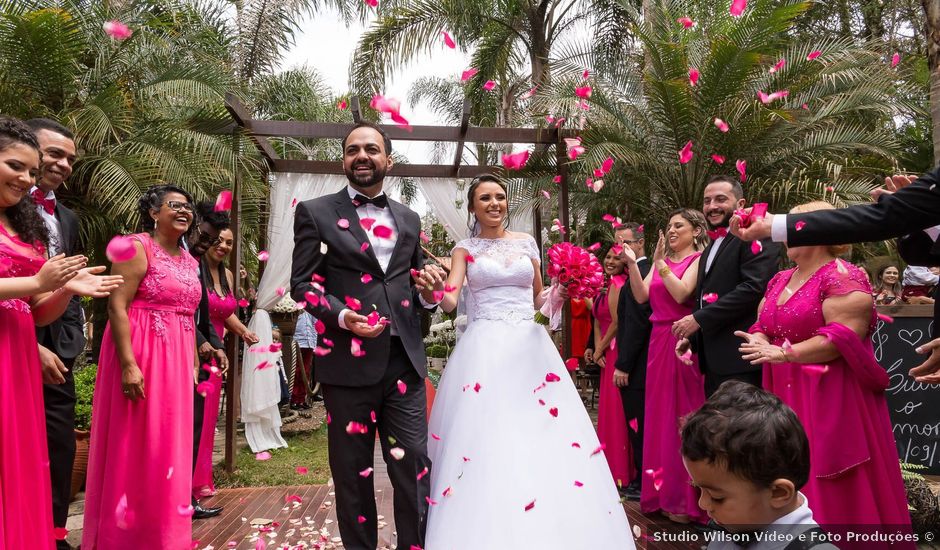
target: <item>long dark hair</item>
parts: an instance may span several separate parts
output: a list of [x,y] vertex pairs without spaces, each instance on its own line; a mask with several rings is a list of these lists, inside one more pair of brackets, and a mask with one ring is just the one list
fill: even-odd
[[[172,185],[158,185],[149,188],[142,194],[138,202],[138,211],[140,218],[140,226],[143,231],[148,233],[152,236],[156,227],[155,221],[150,215],[150,210],[160,210],[163,204],[165,196],[170,193],[177,193],[183,195],[189,203],[193,204],[193,198],[190,193],[179,187]],[[193,214],[193,220],[188,231],[181,238],[188,236],[190,234],[197,223],[195,211]]]
[[[34,246],[40,245],[48,248],[50,240],[49,230],[37,209],[34,201],[31,196],[22,198],[17,204],[6,208],[5,212],[10,224],[21,240]],[[0,151],[3,151],[16,144],[25,145],[34,149],[41,155],[38,141],[35,135],[27,125],[18,119],[7,117],[0,117]]]
[[472,179],[471,181],[467,196],[468,213],[467,224],[469,232],[469,236],[474,237],[479,233],[479,224],[473,213],[474,201],[475,192],[479,185],[485,182],[493,182],[500,186],[507,195],[507,214],[504,220],[504,225],[508,225],[509,216],[508,205],[508,191],[506,185],[496,176],[492,174],[483,174]]
[[[196,219],[193,224],[207,223],[220,232],[231,228],[231,221],[227,212],[221,211],[215,211],[214,203],[207,201],[202,201],[196,205]],[[204,287],[215,293],[215,286],[211,278],[209,271],[210,267],[205,255],[200,260],[203,266],[200,270],[200,274]],[[224,262],[220,262],[217,269],[221,287],[223,292],[220,296],[225,297],[231,290],[227,280]]]

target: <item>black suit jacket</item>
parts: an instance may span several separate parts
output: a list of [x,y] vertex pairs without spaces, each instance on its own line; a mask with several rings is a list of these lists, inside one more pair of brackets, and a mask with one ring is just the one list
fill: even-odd
[[[758,306],[764,295],[768,282],[778,270],[780,245],[767,239],[762,241],[763,249],[759,254],[754,254],[749,243],[728,234],[719,247],[710,269],[706,272],[706,263],[714,243],[708,245],[700,258],[693,316],[700,327],[690,340],[699,359],[700,368],[706,373],[727,375],[761,370],[760,366],[754,366],[743,360],[738,350],[741,342],[740,338],[734,335],[735,331],[747,331],[756,319]],[[711,303],[704,302],[703,296],[711,293],[717,294],[717,300]]]
[[[62,359],[69,360],[76,358],[85,348],[86,342],[83,329],[84,319],[79,296],[73,296],[62,316],[47,326],[36,328],[37,341],[42,345],[50,349]],[[57,202],[54,214],[59,222],[59,236],[58,249],[69,257],[80,252],[79,236],[79,220],[73,211]]]
[[[224,345],[220,336],[216,332],[210,318],[209,309],[208,290],[205,285],[201,283],[201,296],[198,308],[195,315],[197,347],[208,341],[214,349],[223,349]],[[205,280],[204,276],[206,267],[200,258],[196,258],[199,263],[199,267],[200,281]],[[207,380],[208,378],[208,372],[203,369],[199,370],[201,377],[204,372]]]
[[[650,318],[652,312],[648,302],[640,304],[636,300],[626,283],[620,294],[617,308],[618,324],[616,337],[618,353],[615,368],[629,375],[627,388],[637,390],[645,389],[649,340],[652,326]],[[651,269],[651,262],[645,258],[636,263],[644,279]]]
[[[347,306],[346,297],[358,299],[361,304],[360,313],[367,316],[375,307],[379,314],[391,321],[415,369],[422,377],[426,376],[426,359],[421,331],[418,297],[409,271],[423,267],[423,255],[419,242],[420,220],[417,214],[400,203],[389,200],[388,205],[398,229],[394,250],[386,271],[382,269],[370,245],[364,252],[361,245],[369,241],[347,191],[344,187],[338,193],[302,202],[297,205],[294,226],[294,246],[291,279],[291,294],[295,301],[307,301],[307,310],[326,325],[322,337],[334,343],[329,354],[317,358],[316,379],[322,383],[343,386],[365,386],[379,382],[388,365],[391,333],[388,327],[376,338],[362,340],[363,357],[353,357],[350,350],[351,340],[355,335],[339,325],[338,316]],[[311,280],[314,274],[324,278],[322,298],[316,305],[310,304],[305,295],[309,291],[320,294],[312,288]],[[337,224],[340,219],[348,220],[348,229],[341,228]],[[373,278],[368,284],[361,281],[363,273]]]

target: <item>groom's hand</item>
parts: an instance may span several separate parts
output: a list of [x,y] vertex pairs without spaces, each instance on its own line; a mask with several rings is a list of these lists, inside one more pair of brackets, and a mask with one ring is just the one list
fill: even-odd
[[344,324],[348,329],[359,337],[368,338],[374,338],[383,332],[386,323],[377,323],[370,327],[368,318],[351,310],[347,310],[344,317]]

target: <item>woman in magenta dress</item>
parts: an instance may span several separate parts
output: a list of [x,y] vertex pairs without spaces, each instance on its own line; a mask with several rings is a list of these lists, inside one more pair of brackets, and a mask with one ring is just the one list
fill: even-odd
[[[227,329],[234,331],[244,342],[250,345],[256,343],[259,339],[238,318],[235,313],[238,307],[236,298],[231,289],[234,287],[233,273],[223,265],[234,245],[234,235],[230,229],[223,229],[219,235],[219,241],[201,258],[204,263],[203,276],[208,279],[203,282],[208,290],[209,316],[217,335],[223,339]],[[205,406],[199,450],[193,474],[193,496],[197,499],[215,494],[212,457],[213,453],[215,430],[218,419],[221,392],[223,385],[223,373],[216,369],[212,369],[208,380],[196,390],[205,393]]]
[[[600,293],[594,301],[592,314],[595,320],[594,341],[592,348],[594,352],[593,359],[601,368],[597,428],[598,438],[605,446],[605,454],[614,479],[619,489],[628,485],[634,476],[632,455],[627,433],[627,426],[619,389],[615,384],[613,378],[617,356],[616,342],[615,338],[617,326],[617,307],[623,281],[624,261],[621,257],[618,246],[607,251],[603,264],[608,280],[607,288]],[[614,276],[620,279],[615,281]]]
[[25,197],[32,185],[39,166],[39,146],[34,135],[21,121],[0,117],[0,548],[54,549],[56,538],[64,538],[64,534],[53,532],[51,493],[41,369],[34,326],[48,324],[61,316],[74,293],[102,297],[120,281],[120,277],[95,277],[103,268],[84,269],[86,258],[79,256],[66,258],[62,254],[46,261],[45,245],[49,240],[49,233],[32,200]]
[[[644,513],[660,511],[671,520],[682,523],[707,521],[706,514],[699,508],[697,491],[690,485],[690,478],[681,460],[679,431],[681,419],[704,404],[704,379],[694,358],[680,359],[675,354],[677,339],[671,332],[672,323],[692,312],[692,295],[696,287],[699,258],[707,240],[705,220],[701,211],[681,208],[671,214],[665,237],[661,231],[653,259],[653,267],[645,281],[641,277],[632,249],[624,247],[625,256],[629,265],[631,290],[639,303],[650,302],[652,327],[648,356],[643,453],[644,472],[641,477],[641,508]],[[667,242],[670,253],[666,254]]]
[[[803,488],[818,523],[824,526],[875,525],[897,528],[911,525],[885,394],[889,381],[886,371],[875,360],[870,337],[877,321],[869,282],[860,268],[836,258],[848,247],[809,246],[788,248],[787,255],[798,267],[779,272],[770,282],[751,334],[739,333],[746,340],[741,349],[744,358],[755,364],[764,364],[763,387],[778,396],[798,414],[810,441],[811,473],[809,483]],[[834,208],[826,202],[815,202],[793,208],[794,213]]]
[[127,283],[109,301],[109,322],[104,332],[94,395],[82,548],[86,550],[137,549],[181,550],[191,548],[191,482],[193,427],[193,392],[196,368],[194,315],[201,297],[197,260],[180,246],[181,237],[189,231],[193,220],[193,202],[188,193],[174,186],[157,186],[143,193],[139,209],[145,233],[128,236],[135,253],[129,260],[114,263],[114,271],[123,274]]

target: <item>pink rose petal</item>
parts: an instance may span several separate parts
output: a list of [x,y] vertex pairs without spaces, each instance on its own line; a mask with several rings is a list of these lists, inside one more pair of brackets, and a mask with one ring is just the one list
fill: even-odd
[[691,86],[696,86],[700,76],[699,70],[695,68],[690,68],[688,72],[689,81]]
[[714,118],[714,124],[718,130],[726,134],[729,130],[729,126],[726,122],[719,118]]
[[391,238],[393,232],[391,228],[387,226],[381,225],[377,225],[373,227],[373,233],[376,237],[380,238],[385,239]]
[[367,519],[366,517],[362,515],[358,515],[357,520],[359,524],[364,523],[368,520]]
[[477,68],[470,68],[470,69],[463,71],[461,77],[461,81],[466,82],[479,72]]
[[771,74],[775,73],[780,70],[784,67],[786,63],[785,59],[780,59],[768,72]]
[[103,24],[103,29],[106,34],[115,40],[122,41],[127,39],[134,33],[128,26],[121,22],[116,20],[111,20]]
[[732,2],[729,11],[732,16],[736,17],[740,17],[743,13],[747,6],[747,0],[732,0]]
[[403,395],[405,394],[407,390],[407,386],[401,379],[397,380],[396,385],[398,392]]
[[568,370],[575,370],[579,366],[578,359],[576,358],[570,358],[565,361],[565,364]]
[[740,180],[742,183],[746,181],[746,170],[747,164],[746,160],[740,159],[736,161],[736,169],[740,176]]
[[447,47],[451,49],[455,49],[456,48],[456,44],[448,33],[444,31],[442,31],[444,42]]
[[546,374],[545,379],[546,382],[557,382],[561,380],[561,378],[558,374],[551,372],[550,372]]
[[307,467],[299,466],[295,468],[295,472],[299,475],[304,475],[308,474],[309,471]]
[[807,55],[807,60],[810,61],[817,59],[822,53],[820,50],[815,50]]
[[549,414],[550,412],[551,416],[556,417],[558,416],[558,409],[557,407],[553,407],[549,409]]
[[716,163],[720,165],[724,164],[724,163],[726,159],[725,157],[717,154],[713,154],[712,156],[711,154],[711,159]]
[[348,229],[349,227],[349,222],[348,220],[344,218],[340,218],[337,222],[337,226],[343,229]]
[[257,257],[259,261],[265,262],[269,259],[270,255],[267,251],[262,250],[258,252]]
[[375,223],[376,221],[375,219],[366,217],[367,218],[361,218],[359,222],[361,227],[366,231],[370,231]]
[[363,242],[359,249],[363,252],[364,252],[370,247],[370,243],[368,242]]
[[687,29],[693,27],[696,23],[691,18],[687,17],[681,17],[677,19],[677,23],[681,24],[685,29]]
[[372,281],[372,276],[369,274],[363,274],[360,279],[363,284],[367,284]]
[[369,430],[368,426],[354,421],[350,421],[346,426],[346,430],[347,434],[353,435],[358,434],[367,434]]
[[754,255],[758,254],[762,252],[763,246],[761,241],[757,240],[756,240],[751,243],[751,250]]
[[421,480],[424,477],[429,473],[429,471],[428,467],[424,467],[421,472],[418,473],[416,477],[417,480]]
[[194,508],[191,504],[187,503],[188,504],[180,504],[177,508],[177,512],[180,516],[185,517],[191,517],[195,512]]
[[628,423],[628,425],[633,432],[638,432],[638,422],[636,418],[632,418]]
[[605,444],[602,443],[592,451],[590,455],[592,457],[597,455],[601,453],[606,448]]
[[800,231],[805,227],[806,223],[805,221],[800,220],[795,223],[794,226],[795,231]]
[[489,80],[487,81],[486,81],[482,87],[485,91],[492,91],[496,86],[496,85],[495,81]]
[[524,511],[527,512],[533,509],[535,505],[535,500],[534,500],[524,506]]
[[893,317],[881,313],[877,313],[877,318],[882,321],[886,323],[893,323],[894,321]]
[[899,63],[900,61],[900,57],[899,53],[894,53],[891,59],[891,63],[890,64],[891,68],[895,68]]
[[685,145],[678,153],[679,159],[680,164],[686,164],[691,161],[694,155],[692,149],[693,143],[690,139]]
[[508,155],[504,154],[502,156],[502,165],[508,170],[521,170],[526,164],[530,155],[528,150],[517,153]]
[[363,470],[359,472],[359,475],[364,478],[371,476],[373,472],[373,467],[368,467]]
[[257,461],[265,461],[271,459],[272,457],[271,453],[267,451],[263,451],[255,454],[255,457]]
[[223,190],[218,194],[214,207],[214,211],[218,212],[223,211],[230,211],[232,204],[232,192],[229,190]]
[[718,295],[715,293],[705,293],[702,298],[704,302],[709,303],[713,303],[718,300]]
[[137,252],[134,244],[134,240],[125,236],[116,236],[111,239],[106,248],[106,256],[111,262],[116,263],[125,262],[131,260],[136,256]]
[[337,108],[341,110],[347,110],[348,108],[348,104],[346,100],[339,100],[337,104]]
[[574,486],[577,487],[582,487],[584,484],[581,482],[577,480],[574,481]]
[[585,86],[581,87],[575,87],[575,95],[582,99],[589,99],[592,94],[592,88],[589,86]]

